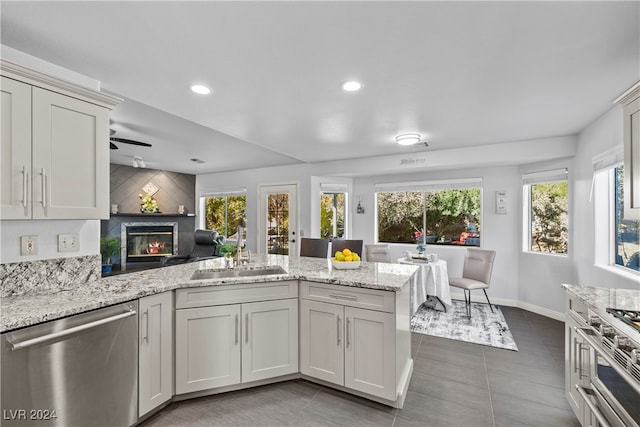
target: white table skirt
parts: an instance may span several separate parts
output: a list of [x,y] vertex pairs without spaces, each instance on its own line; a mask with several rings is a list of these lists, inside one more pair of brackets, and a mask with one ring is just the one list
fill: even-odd
[[403,264],[410,264],[417,265],[421,267],[412,282],[411,287],[411,309],[414,314],[423,302],[427,301],[429,295],[437,297],[446,308],[452,307],[446,261],[442,260],[431,262],[416,260],[408,260],[405,258],[400,258],[397,262]]

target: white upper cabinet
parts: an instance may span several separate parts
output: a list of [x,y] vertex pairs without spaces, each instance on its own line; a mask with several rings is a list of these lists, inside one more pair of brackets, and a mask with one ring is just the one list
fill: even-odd
[[66,82],[2,61],[2,115],[2,168],[0,172],[2,180],[0,199],[0,219],[107,219],[109,214],[109,110],[120,101],[110,96],[72,85]]
[[623,128],[624,148],[624,218],[628,220],[640,220],[640,81],[633,86],[614,101],[624,106]]

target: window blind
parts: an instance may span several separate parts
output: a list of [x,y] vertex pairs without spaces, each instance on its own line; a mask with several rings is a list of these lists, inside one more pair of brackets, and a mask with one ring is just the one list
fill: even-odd
[[344,193],[348,192],[348,185],[346,184],[334,183],[321,183],[320,186],[321,192],[326,193]]
[[530,173],[522,175],[523,184],[527,185],[531,184],[535,184],[547,182],[553,182],[568,181],[568,168],[563,168],[561,169],[557,169],[545,171]]
[[483,178],[465,178],[463,179],[441,180],[428,181],[408,182],[385,183],[375,184],[375,192],[410,192],[433,191],[451,189],[482,188]]
[[593,168],[594,172],[613,168],[618,166],[622,164],[624,160],[624,155],[622,147],[617,147],[617,148],[609,150],[593,158]]
[[216,190],[204,190],[200,192],[200,197],[220,197],[227,196],[242,195],[246,194],[246,187],[239,187],[237,188],[231,188]]

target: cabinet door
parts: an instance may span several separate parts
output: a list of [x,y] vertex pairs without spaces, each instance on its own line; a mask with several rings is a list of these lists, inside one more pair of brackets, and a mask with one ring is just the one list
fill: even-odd
[[31,219],[31,86],[2,76],[0,89],[1,93],[1,105],[0,109],[1,117],[0,168],[0,219]]
[[302,374],[340,385],[344,385],[344,306],[301,299],[300,304],[300,370]]
[[395,373],[395,318],[394,314],[349,307],[345,307],[345,340],[344,385],[349,388],[390,400],[396,400]]
[[588,353],[581,337],[575,333],[574,328],[580,326],[568,313],[565,317],[565,395],[577,418],[582,422],[585,415],[585,405],[582,397],[576,389],[576,385],[584,385],[588,367]]
[[242,304],[243,319],[242,326],[242,382],[244,383],[298,372],[298,303],[297,299],[280,300]]
[[173,390],[173,292],[166,292],[140,299],[139,304],[140,321],[139,330],[139,417],[172,398]]
[[624,111],[624,144],[625,148],[624,159],[624,219],[631,220],[640,220],[640,98],[637,98],[625,106]]
[[34,87],[32,100],[33,180],[33,219],[108,219],[109,189],[109,168],[108,127],[109,119],[108,110],[102,107],[39,88]]
[[240,373],[241,365],[240,326],[241,305],[221,306],[176,310],[176,393],[180,394],[240,383],[241,379]]

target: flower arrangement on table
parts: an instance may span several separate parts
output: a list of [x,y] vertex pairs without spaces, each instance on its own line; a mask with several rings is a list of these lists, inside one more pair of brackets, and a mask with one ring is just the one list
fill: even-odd
[[424,231],[416,231],[414,234],[416,241],[418,245],[416,249],[417,249],[419,255],[421,255],[425,252],[426,246],[425,247],[426,239],[426,235]]
[[141,204],[140,211],[143,213],[160,213],[158,204],[151,194],[147,193],[143,195],[139,193],[139,197],[141,200]]

